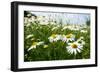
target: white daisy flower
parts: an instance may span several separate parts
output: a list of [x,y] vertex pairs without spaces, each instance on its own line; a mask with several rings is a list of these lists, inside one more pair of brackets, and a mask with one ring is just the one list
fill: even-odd
[[68,29],[72,30],[73,28],[73,26],[67,26]]
[[81,40],[82,40],[85,38],[83,37],[78,38]]
[[47,20],[41,20],[40,23],[41,25],[45,25],[49,24]]
[[36,21],[34,16],[32,16],[32,17],[28,19],[28,22],[32,23],[30,22],[34,23]]
[[34,34],[31,34],[27,36],[26,39],[28,39],[34,36],[32,35]]
[[63,34],[61,40],[64,42],[68,41],[67,40],[66,36],[64,35]]
[[76,25],[69,25],[65,28],[67,28],[71,30],[76,30],[74,31],[78,30],[77,31],[81,29],[80,26]]
[[45,43],[42,41],[40,42],[38,42],[37,45],[43,45]]
[[62,29],[62,31],[68,29],[68,26],[64,26]]
[[50,42],[55,42],[61,39],[61,35],[53,34],[48,38]]
[[30,14],[26,15],[29,17],[32,15]]
[[36,46],[43,45],[45,43],[42,41],[40,42],[33,42],[31,46],[28,50],[29,51],[32,49],[36,49]]
[[79,43],[83,45],[85,45],[85,41],[82,40],[85,38],[81,37],[76,41]]
[[72,30],[77,31],[81,29],[78,27],[71,27],[70,30]]
[[50,30],[54,31],[52,30],[58,29],[58,27],[54,27]]
[[87,30],[82,30],[79,32],[86,33],[87,33]]
[[24,23],[27,24],[28,22],[28,18],[26,17],[24,17]]
[[75,39],[75,35],[71,34],[67,34],[69,35],[63,35],[62,37],[62,41],[67,42],[76,40]]
[[50,22],[51,25],[56,25],[56,23],[54,22]]
[[47,45],[42,46],[45,48],[46,48],[49,46]]
[[33,42],[32,46],[27,50],[30,51],[32,49],[36,49],[37,43],[39,42]]
[[74,43],[68,43],[69,47],[68,45],[66,48],[68,52],[68,53],[72,54],[76,54],[75,55],[79,52],[80,53],[83,48],[83,45],[80,44],[76,42],[72,42]]

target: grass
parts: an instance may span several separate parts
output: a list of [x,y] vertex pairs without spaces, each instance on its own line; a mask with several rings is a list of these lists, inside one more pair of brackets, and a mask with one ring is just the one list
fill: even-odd
[[[83,33],[79,31],[81,30],[72,30],[68,29],[62,30],[63,27],[59,27],[56,29],[52,31],[53,26],[54,27],[57,27],[57,25],[53,25],[49,24],[47,25],[43,25],[39,24],[31,23],[31,25],[27,27],[28,26],[24,26],[24,60],[25,62],[34,61],[44,61],[59,60],[66,60],[81,59],[89,59],[90,57],[90,30],[89,26],[85,29],[82,30],[87,30],[87,33]],[[77,52],[77,54],[76,55],[68,53],[68,50],[66,50],[66,45],[67,47],[66,43],[63,42],[59,40],[59,41],[51,43],[49,42],[48,37],[49,37],[53,34],[59,34],[63,35],[70,34],[70,33],[75,35],[76,40],[77,39],[82,36],[83,38],[84,36],[85,45],[83,46],[83,50],[81,52]],[[36,42],[44,41],[44,44],[49,45],[45,48],[44,49],[44,45],[42,45],[36,46],[35,50],[34,48],[29,51],[28,50],[32,44],[34,40]],[[33,36],[27,39],[25,38],[29,35],[31,35],[29,34],[33,35]]]

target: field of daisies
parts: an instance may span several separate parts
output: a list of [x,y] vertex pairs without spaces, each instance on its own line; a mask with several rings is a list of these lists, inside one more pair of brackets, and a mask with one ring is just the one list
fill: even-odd
[[66,60],[83,59],[89,59],[90,57],[90,21],[88,20],[87,19],[84,25],[73,24],[69,22],[70,23],[65,23],[60,19],[61,20],[56,20],[52,18],[53,19],[48,18],[45,16],[36,15],[31,13],[25,12],[24,15],[24,60],[25,62],[30,61],[43,61],[60,60]]

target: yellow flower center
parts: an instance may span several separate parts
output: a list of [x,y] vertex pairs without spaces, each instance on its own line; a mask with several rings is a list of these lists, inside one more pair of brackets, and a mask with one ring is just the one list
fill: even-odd
[[47,48],[48,46],[49,45],[44,45],[44,48]]
[[51,37],[56,38],[56,34],[52,34]]
[[33,42],[32,46],[33,45],[37,45],[37,42]]
[[66,34],[66,38],[71,38],[72,34],[68,34],[67,36]]
[[77,48],[78,47],[77,44],[72,44],[71,47],[73,48]]

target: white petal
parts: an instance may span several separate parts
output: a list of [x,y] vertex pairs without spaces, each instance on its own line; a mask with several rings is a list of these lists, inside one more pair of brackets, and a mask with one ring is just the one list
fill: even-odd
[[43,40],[42,42],[38,42],[37,45],[43,45],[44,44]]
[[82,51],[79,49],[76,50],[80,53]]
[[26,39],[33,37],[33,35],[31,34],[27,36]]
[[77,54],[77,50],[75,49],[73,50],[75,55]]
[[36,45],[32,46],[27,50],[29,51],[34,48],[35,50],[36,46]]
[[32,46],[28,49],[29,52],[32,48],[33,50],[33,46]]

